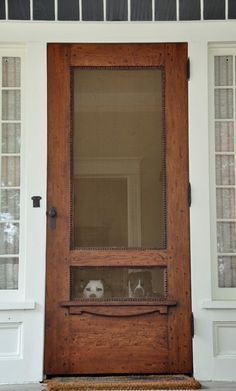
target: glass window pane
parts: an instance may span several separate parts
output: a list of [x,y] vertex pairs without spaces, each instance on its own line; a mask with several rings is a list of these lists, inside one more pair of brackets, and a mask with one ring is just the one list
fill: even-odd
[[2,124],[2,153],[20,153],[21,133],[21,125],[19,124]]
[[151,21],[152,19],[152,0],[131,0],[131,20],[136,21]]
[[235,183],[235,169],[234,156],[226,156],[218,155],[220,156],[216,156],[216,185],[234,185]]
[[215,125],[215,148],[216,152],[233,152],[234,150],[234,123],[232,122],[216,122]]
[[[75,207],[80,209],[80,214],[75,216],[76,237],[80,246],[85,246],[94,247],[99,243],[100,246],[106,246],[110,243],[114,246],[126,247],[128,245],[127,206],[127,180],[123,178],[78,178],[74,182],[76,198],[75,203]],[[92,216],[90,222],[95,224],[89,226],[87,216]]]
[[218,257],[218,274],[219,286],[220,288],[229,287],[236,287],[236,257],[234,256],[226,256],[222,257]]
[[218,222],[217,225],[217,242],[218,252],[221,253],[232,253],[236,252],[236,223],[228,222]]
[[10,254],[18,254],[19,252],[19,224],[17,223],[13,223],[9,222],[7,223],[1,223],[0,226],[0,253],[1,255]]
[[1,170],[1,183],[2,187],[9,187],[20,186],[20,157],[10,156],[3,156],[1,160],[2,167]]
[[112,21],[123,21],[127,20],[128,17],[127,0],[106,0],[106,16],[107,20]]
[[74,104],[73,124],[74,129],[73,162],[74,176],[73,180],[74,194],[74,247],[144,247],[165,248],[165,168],[163,118],[163,86],[162,71],[158,69],[142,69],[138,70],[120,69],[92,69],[88,70],[77,68],[74,72]]
[[19,220],[20,216],[20,190],[14,189],[2,189],[0,192],[1,200],[0,221],[13,220]]
[[2,120],[20,120],[21,118],[21,98],[20,91],[16,90],[3,90],[2,93]]
[[233,106],[233,89],[216,89],[215,92],[215,118],[218,119],[229,119],[233,118],[234,113]]
[[20,87],[21,83],[21,59],[17,57],[3,57],[2,60],[2,86],[5,87]]
[[176,19],[176,0],[155,0],[155,20],[166,21],[175,21]]
[[18,275],[19,259],[17,258],[0,258],[0,290],[18,289]]
[[82,0],[82,20],[87,21],[103,21],[103,0]]
[[231,86],[233,83],[233,56],[215,56],[214,60],[215,62],[215,86]]
[[71,267],[71,300],[81,299],[85,299],[89,300],[94,299],[101,299],[106,300],[113,299],[161,299],[165,298],[167,294],[166,289],[166,267],[160,267],[139,268],[131,267],[111,267],[89,268]]
[[236,207],[235,200],[235,189],[216,189],[217,212],[217,218],[224,219],[222,218],[229,219],[235,219],[236,217],[236,210],[235,205]]

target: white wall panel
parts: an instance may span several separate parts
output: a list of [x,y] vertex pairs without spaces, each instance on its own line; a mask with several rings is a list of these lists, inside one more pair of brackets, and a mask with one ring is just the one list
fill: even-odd
[[0,360],[13,359],[18,359],[22,358],[22,332],[23,326],[22,328],[22,323],[13,323],[7,322],[9,323],[0,323]]
[[221,321],[223,322],[213,322],[213,341],[214,355],[218,358],[224,358],[235,359],[236,361],[236,322],[227,322]]

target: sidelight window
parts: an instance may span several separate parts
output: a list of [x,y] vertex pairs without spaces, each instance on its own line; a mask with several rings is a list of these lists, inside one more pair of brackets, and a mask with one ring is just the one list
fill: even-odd
[[14,290],[18,289],[19,283],[19,258],[20,250],[19,246],[20,232],[20,197],[21,175],[21,142],[22,120],[21,110],[22,108],[21,100],[22,96],[21,89],[21,57],[15,56],[0,56],[0,81],[1,93],[0,97],[1,115],[0,144],[1,151],[0,162],[0,174],[1,178],[0,183],[0,290]]
[[232,288],[236,288],[236,207],[235,198],[236,184],[235,155],[236,151],[235,147],[236,101],[236,49],[228,48],[230,49],[212,49],[210,59],[213,72],[211,78],[212,85],[211,89],[212,125],[213,128],[211,133],[213,149],[212,162],[212,192],[214,185],[214,190],[212,206],[212,215],[214,219],[212,226],[214,248],[213,249],[217,266],[215,269],[215,295],[219,298],[232,298],[233,292]]

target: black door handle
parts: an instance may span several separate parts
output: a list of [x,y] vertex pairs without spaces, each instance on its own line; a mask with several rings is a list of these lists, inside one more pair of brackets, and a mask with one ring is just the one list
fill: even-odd
[[55,207],[51,207],[47,213],[47,214],[50,218],[50,225],[51,229],[54,229],[52,230],[56,229],[56,225],[57,211]]

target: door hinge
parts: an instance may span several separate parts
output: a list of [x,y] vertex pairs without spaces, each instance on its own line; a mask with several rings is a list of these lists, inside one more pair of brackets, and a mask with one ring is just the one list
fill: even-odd
[[192,338],[193,338],[195,334],[194,325],[194,316],[192,312],[191,314],[191,334]]
[[190,60],[188,57],[187,62],[187,79],[190,80]]
[[188,186],[188,202],[189,208],[191,206],[192,202],[192,194],[191,187],[191,183],[189,183]]

